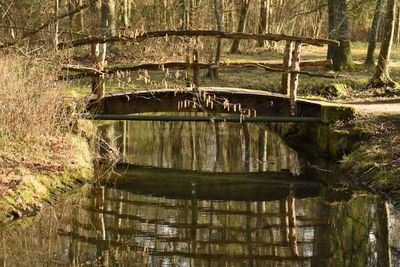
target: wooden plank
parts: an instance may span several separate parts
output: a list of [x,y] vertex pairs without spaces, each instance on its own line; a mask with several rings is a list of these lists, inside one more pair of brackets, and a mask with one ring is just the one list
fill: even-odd
[[124,36],[104,37],[94,37],[59,43],[57,48],[63,49],[81,46],[96,43],[121,42],[140,42],[148,39],[173,36],[190,37],[194,37],[199,36],[206,37],[230,39],[264,40],[273,41],[293,41],[318,46],[328,45],[338,47],[340,42],[333,40],[327,39],[309,38],[292,36],[280,34],[256,34],[232,32],[226,32],[206,30],[197,30],[175,31],[170,30],[168,31],[160,31],[146,32],[138,34],[133,34]]

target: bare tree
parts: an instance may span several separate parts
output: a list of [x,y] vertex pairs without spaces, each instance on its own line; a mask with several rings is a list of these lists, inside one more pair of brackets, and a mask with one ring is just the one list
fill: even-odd
[[385,20],[384,31],[384,39],[381,46],[378,62],[375,73],[373,77],[367,86],[367,87],[371,88],[390,87],[399,87],[399,85],[391,79],[389,66],[390,56],[393,41],[395,21],[395,0],[388,0],[387,4],[387,8]]
[[[79,12],[73,15],[71,19],[72,27],[71,27],[74,31],[79,32],[83,32],[84,30],[84,17],[83,10],[80,10]],[[72,3],[71,10],[77,9],[84,4],[82,0],[72,0]]]
[[[237,32],[244,32],[246,20],[248,13],[250,4],[250,0],[243,0],[242,6],[241,8],[239,20],[238,25]],[[239,51],[240,40],[239,39],[232,41],[232,47],[231,45],[230,53],[238,53]]]
[[128,28],[130,25],[131,1],[129,0],[123,0],[123,24],[125,28]]
[[[220,0],[213,0],[213,6],[215,19],[216,21],[217,31],[222,31],[222,22],[221,13],[222,9]],[[220,37],[217,40],[217,45],[216,49],[214,62],[218,64],[220,61],[222,45],[222,41]],[[218,78],[218,71],[215,67],[215,69],[210,69],[208,73],[207,74],[208,77],[213,78]]]
[[104,35],[107,36],[115,36],[116,34],[116,27],[115,6],[115,0],[102,0],[101,7],[101,27]]
[[[270,0],[260,0],[260,11],[259,20],[258,33],[261,34],[265,34],[268,27],[268,18],[269,12]],[[263,47],[265,44],[265,42],[261,40],[257,43],[259,47]]]
[[376,42],[377,42],[379,26],[381,19],[382,10],[385,0],[377,0],[374,16],[371,27],[370,36],[368,47],[367,55],[366,59],[365,64],[370,65],[375,65],[375,58],[374,53],[375,55]]

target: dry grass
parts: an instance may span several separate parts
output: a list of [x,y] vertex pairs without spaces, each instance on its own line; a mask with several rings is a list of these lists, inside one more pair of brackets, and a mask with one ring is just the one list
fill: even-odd
[[0,55],[0,196],[6,194],[8,190],[22,183],[24,176],[43,173],[54,173],[61,172],[66,164],[70,163],[72,147],[65,136],[71,123],[71,119],[66,112],[64,101],[55,82],[56,75],[45,69],[38,63],[33,62],[13,56],[5,55]]
[[30,62],[24,61],[14,57],[4,56],[0,58],[1,62],[0,67],[0,113],[1,141],[6,142],[12,141],[17,142],[23,142],[40,141],[43,136],[55,134],[59,129],[60,114],[62,113],[60,109],[62,100],[59,96],[57,87],[55,86],[53,76],[42,68]]

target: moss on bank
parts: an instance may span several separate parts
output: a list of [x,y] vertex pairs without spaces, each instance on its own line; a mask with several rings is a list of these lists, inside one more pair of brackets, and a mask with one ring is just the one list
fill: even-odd
[[351,152],[352,144],[357,138],[357,134],[342,128],[341,126],[343,122],[351,120],[355,115],[355,110],[351,107],[339,105],[322,105],[321,107],[320,116],[323,123],[300,123],[294,125],[295,129],[286,135],[286,141],[292,146],[303,151],[310,152],[316,156],[324,155],[333,159],[339,159],[345,154]]
[[69,151],[70,155],[69,159],[64,161],[62,168],[56,170],[52,169],[35,171],[31,169],[23,167],[19,167],[19,173],[22,178],[21,183],[14,187],[7,190],[6,194],[0,197],[0,224],[12,219],[31,214],[39,210],[44,206],[55,201],[61,194],[91,179],[93,171],[90,151],[87,142],[82,137],[70,135],[66,137],[68,143],[71,145]]
[[393,115],[367,116],[363,115],[353,120],[347,125],[342,126],[351,131],[358,133],[359,138],[352,152],[345,156],[341,164],[343,170],[357,177],[373,188],[380,192],[384,192],[389,195],[398,203],[400,203],[400,119],[398,115]]

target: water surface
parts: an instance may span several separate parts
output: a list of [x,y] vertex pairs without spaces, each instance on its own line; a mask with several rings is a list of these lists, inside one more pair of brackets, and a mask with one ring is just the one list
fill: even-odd
[[0,265],[7,266],[387,266],[399,264],[399,217],[396,210],[390,210],[387,203],[339,174],[335,166],[329,163],[314,163],[285,145],[276,133],[280,127],[232,124],[136,122],[127,124],[120,122],[103,126],[104,139],[116,145],[117,149],[125,154],[125,165],[116,171],[110,184],[85,185],[31,219],[19,221],[22,226],[11,225],[0,231]]

